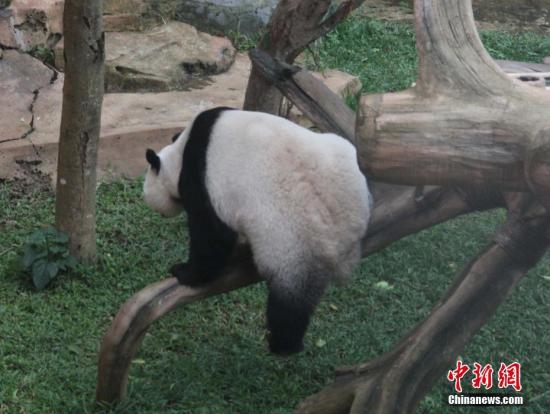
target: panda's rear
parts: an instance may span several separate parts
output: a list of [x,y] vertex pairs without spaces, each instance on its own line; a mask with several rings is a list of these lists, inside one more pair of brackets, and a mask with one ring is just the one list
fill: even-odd
[[[332,134],[317,134],[281,118],[263,113],[218,109],[199,115],[185,145],[180,183],[181,188],[188,163],[204,165],[203,183],[183,184],[193,186],[202,185],[211,210],[211,219],[205,220],[205,215],[187,208],[191,237],[191,252],[198,252],[199,246],[205,251],[190,258],[185,269],[181,268],[178,277],[182,282],[201,280],[189,273],[212,273],[212,266],[196,263],[209,257],[208,246],[220,246],[224,240],[228,250],[240,237],[249,242],[258,271],[267,279],[269,290],[267,319],[270,332],[270,349],[277,354],[287,354],[299,351],[302,346],[302,337],[308,325],[310,316],[330,281],[347,277],[359,261],[361,240],[365,234],[370,213],[370,197],[366,181],[358,167],[354,147],[342,138]],[[210,122],[206,144],[199,135],[204,134],[205,120]],[[200,229],[201,224],[212,240],[206,243]],[[235,234],[213,235],[216,228]],[[187,174],[201,180],[200,174],[191,170]],[[204,155],[195,150],[204,144]],[[204,282],[211,280],[211,275],[204,274]],[[202,164],[198,157],[205,157]],[[189,156],[193,147],[193,159]]]
[[206,185],[217,213],[222,220],[249,240],[255,252],[271,251],[273,256],[289,258],[293,252],[299,251],[300,260],[305,252],[329,260],[337,268],[348,269],[346,265],[339,266],[344,254],[352,249],[365,234],[369,215],[369,197],[367,183],[357,165],[355,148],[344,139],[333,134],[317,134],[278,117],[261,113],[238,111],[228,111],[222,115],[213,129],[207,159]]

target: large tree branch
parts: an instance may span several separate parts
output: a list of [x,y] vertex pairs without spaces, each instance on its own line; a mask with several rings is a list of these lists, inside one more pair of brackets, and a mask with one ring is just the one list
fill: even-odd
[[437,379],[448,369],[471,338],[489,319],[519,281],[540,259],[550,245],[550,217],[539,210],[537,214],[520,217],[510,216],[507,222],[495,235],[493,243],[468,264],[427,318],[421,322],[388,353],[365,364],[338,370],[339,374],[334,383],[303,401],[297,409],[296,414],[388,413],[405,414],[414,412],[415,407]]
[[[327,33],[341,21],[353,10],[362,4],[364,0],[281,0],[278,4],[272,15],[265,34],[258,45],[260,49],[287,63],[292,63],[297,56],[313,41]],[[243,109],[261,111],[274,114],[279,114],[282,96],[274,86],[260,75],[256,68],[253,68],[250,76]]]
[[250,53],[250,57],[257,74],[287,97],[292,102],[318,127],[323,131],[332,132],[346,138],[354,144],[355,130],[355,115],[339,96],[335,94],[322,82],[317,79],[307,71],[295,66],[290,65],[272,57],[267,53],[254,48]]
[[110,404],[123,398],[126,393],[128,374],[131,362],[150,325],[163,316],[180,306],[255,283],[261,280],[252,262],[250,251],[246,249],[236,252],[226,271],[225,276],[206,286],[195,288],[180,285],[176,278],[169,278],[148,286],[127,300],[120,309],[102,341],[99,357],[96,396],[98,402]]
[[487,189],[472,188],[468,189],[455,187],[451,188],[431,187],[404,187],[404,191],[398,186],[392,186],[381,183],[374,183],[374,191],[378,191],[380,187],[385,186],[394,190],[375,199],[375,206],[367,235],[364,240],[363,252],[365,256],[380,251],[397,240],[453,218],[470,212],[486,210],[505,206],[505,201],[501,193]]
[[471,10],[471,0],[418,0],[415,7],[418,51],[420,56],[418,81],[415,87],[403,92],[363,96],[357,119],[357,145],[361,166],[373,178],[400,184],[453,185],[493,186],[505,191],[531,191],[545,193],[550,187],[548,169],[550,141],[544,138],[550,128],[550,121],[547,114],[550,103],[550,96],[546,91],[526,86],[506,75],[485,51],[477,34]]

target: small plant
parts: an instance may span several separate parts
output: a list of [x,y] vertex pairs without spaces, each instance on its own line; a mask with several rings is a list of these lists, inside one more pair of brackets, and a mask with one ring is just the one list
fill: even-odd
[[248,35],[243,33],[238,30],[230,30],[227,34],[228,37],[237,51],[242,52],[246,52],[256,47],[258,44],[264,33],[264,30],[261,30],[257,33],[253,35]]
[[42,229],[36,230],[28,239],[24,247],[21,263],[25,272],[31,273],[34,286],[39,290],[44,289],[60,272],[74,269],[77,265],[76,259],[69,254],[68,245],[69,240],[68,236],[52,227],[48,227]]

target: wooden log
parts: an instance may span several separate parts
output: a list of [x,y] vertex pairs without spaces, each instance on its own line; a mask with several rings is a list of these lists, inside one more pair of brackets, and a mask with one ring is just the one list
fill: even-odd
[[[487,188],[483,189],[446,188],[436,187],[418,188],[406,187],[406,190],[396,191],[375,199],[375,206],[367,235],[363,243],[363,253],[364,257],[381,250],[404,237],[461,215],[475,211],[481,211],[505,206],[505,199],[501,193]],[[375,192],[382,184],[374,183]]]
[[550,72],[550,64],[545,62],[541,63],[525,62],[505,60],[494,60],[504,71],[508,73],[515,72],[528,72],[532,73],[537,72]]
[[249,53],[253,66],[264,79],[278,89],[292,102],[318,127],[323,131],[332,132],[346,138],[354,144],[355,130],[355,115],[342,99],[307,71],[295,66],[290,65],[273,58],[269,54],[258,49],[253,49]]
[[477,34],[469,0],[425,0],[416,2],[415,10],[419,59],[419,76],[415,87],[403,92],[363,96],[357,119],[357,145],[361,166],[371,177],[383,181],[400,184],[495,186],[504,191],[531,191],[525,167],[535,136],[550,126],[547,112],[550,105],[550,95],[544,90],[529,87],[507,76],[485,51]]
[[550,213],[550,127],[539,131],[532,141],[531,145],[528,152],[526,166],[526,174],[530,187],[544,206]]
[[340,369],[335,382],[316,394],[303,401],[296,410],[295,414],[339,414],[343,413],[402,414],[413,413],[418,403],[431,387],[452,364],[473,335],[483,326],[509,294],[513,288],[538,261],[550,245],[550,217],[539,209],[537,213],[521,217],[510,216],[506,224],[495,235],[493,243],[467,265],[428,317],[414,328],[388,353],[365,364]]
[[[297,56],[313,41],[330,31],[352,11],[361,5],[364,0],[345,0],[336,2],[332,0],[281,0],[278,4],[271,17],[265,34],[259,43],[258,48],[287,63],[292,63]],[[253,67],[246,90],[244,109],[270,113],[278,115],[280,111],[282,96],[275,86],[260,75],[257,69]]]
[[163,316],[179,306],[191,303],[215,295],[243,287],[261,280],[254,267],[249,251],[241,251],[236,254],[225,276],[206,286],[198,288],[192,288],[180,285],[176,278],[168,278],[145,288],[126,301],[117,314],[111,326],[103,338],[99,355],[96,394],[96,401],[103,404],[111,404],[123,398],[126,393],[128,374],[131,362],[150,325]]

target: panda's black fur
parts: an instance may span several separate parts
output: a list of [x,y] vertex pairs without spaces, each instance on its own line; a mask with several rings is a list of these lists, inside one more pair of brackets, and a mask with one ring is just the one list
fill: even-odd
[[205,183],[206,163],[206,155],[210,139],[211,130],[221,112],[231,109],[221,107],[202,112],[197,116],[190,131],[183,155],[183,167],[181,171],[178,186],[181,200],[187,214],[190,240],[189,262],[174,265],[171,269],[171,273],[183,284],[193,286],[210,282],[216,279],[220,274],[237,241],[238,236],[236,232],[228,227],[217,215],[213,208]]

